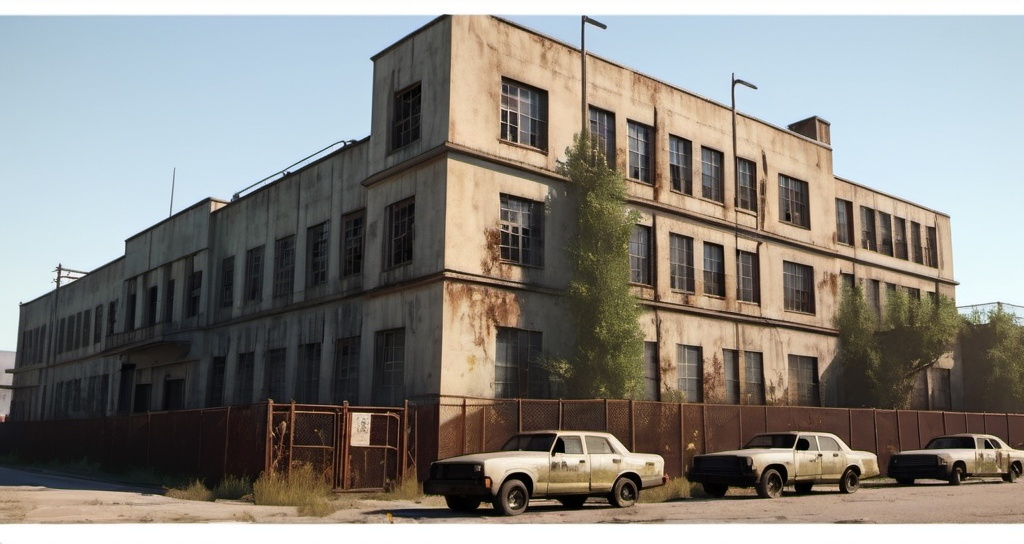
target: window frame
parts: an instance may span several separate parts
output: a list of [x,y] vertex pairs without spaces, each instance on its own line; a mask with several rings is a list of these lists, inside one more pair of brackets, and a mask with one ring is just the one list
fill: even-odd
[[365,229],[366,225],[365,208],[348,213],[342,216],[342,277],[346,278],[362,274],[365,251],[364,245],[365,241]]
[[669,135],[669,165],[671,184],[671,190],[677,192],[689,195],[693,194],[692,142],[687,139],[673,135]]
[[412,263],[414,250],[415,216],[415,197],[408,197],[386,207],[386,227],[384,265],[385,270],[407,265]]
[[543,353],[543,333],[540,331],[508,327],[496,327],[495,338],[494,398],[550,398],[550,388],[548,376],[539,363]]
[[762,405],[766,404],[764,371],[763,352],[743,351],[744,367],[744,373],[741,397],[744,404]]
[[373,377],[372,402],[374,406],[399,406],[405,399],[405,370],[407,358],[405,327],[378,331],[375,335],[374,370]]
[[258,303],[262,300],[263,286],[263,276],[265,265],[265,245],[260,245],[247,251],[246,258],[246,273],[244,285],[245,303]]
[[646,286],[653,286],[652,261],[652,230],[650,226],[642,225],[634,225],[631,231],[629,242],[630,278],[630,283]]
[[755,162],[741,157],[736,157],[736,208],[743,209],[755,213],[759,211],[758,203],[757,180],[757,166]]
[[[500,117],[500,132],[499,136],[502,141],[546,152],[548,147],[548,104],[547,91],[503,77],[501,84]],[[525,103],[527,111],[522,111]]]
[[307,228],[306,241],[306,288],[310,289],[327,283],[329,279],[330,227],[329,220]]
[[499,197],[499,260],[516,265],[541,268],[544,264],[544,210],[543,203],[503,193]]
[[628,163],[628,179],[653,186],[653,148],[654,130],[651,126],[627,119]]
[[605,156],[607,166],[611,169],[616,169],[617,159],[616,155],[615,130],[615,114],[607,110],[590,106],[588,116],[590,134],[593,146]]
[[340,405],[346,401],[352,404],[358,403],[361,341],[360,335],[336,339],[335,344],[335,355],[332,393],[332,397],[335,404]]
[[422,94],[421,82],[417,82],[393,94],[391,151],[396,151],[419,140],[421,134]]
[[[820,397],[820,378],[818,374],[818,357],[788,354],[787,359],[787,365],[791,402],[796,406],[821,406]],[[809,382],[805,378],[810,378]]]
[[743,302],[756,304],[760,305],[760,292],[759,255],[755,252],[749,252],[741,250],[737,250],[737,300]]
[[703,242],[703,263],[704,295],[722,298],[726,296],[725,254],[723,245],[709,242]]
[[873,251],[877,251],[877,241],[876,214],[874,209],[864,206],[860,207],[861,215],[861,248]]
[[784,223],[806,229],[810,229],[811,225],[809,209],[809,184],[802,180],[783,174],[779,174],[779,220]]
[[852,214],[853,207],[853,203],[844,199],[836,198],[836,239],[837,243],[850,246],[854,246],[854,227]]
[[701,194],[702,198],[716,202],[720,204],[724,204],[724,194],[723,171],[724,155],[722,152],[706,146],[701,146],[701,175],[702,173]]
[[810,266],[788,261],[783,261],[783,276],[784,310],[814,315],[816,311],[814,284],[814,269]]
[[695,294],[695,280],[694,253],[693,249],[694,241],[691,237],[670,232],[670,251],[669,255],[670,267],[670,287],[674,290]]
[[294,290],[294,281],[296,264],[295,235],[289,235],[275,240],[274,255],[274,275],[272,293],[272,298],[277,298],[287,296],[292,294]]
[[[682,344],[677,344],[677,388],[685,403],[700,403],[704,401],[703,381],[703,360],[702,347]],[[689,398],[689,390],[693,390],[695,399]]]

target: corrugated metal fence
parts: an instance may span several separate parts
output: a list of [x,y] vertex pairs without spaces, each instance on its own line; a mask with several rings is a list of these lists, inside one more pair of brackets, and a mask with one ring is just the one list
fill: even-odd
[[84,420],[9,422],[0,424],[0,454],[16,452],[27,459],[75,462],[86,459],[108,467],[138,467],[203,479],[211,486],[225,475],[256,477],[268,469],[287,471],[297,462],[310,464],[339,490],[377,490],[390,488],[412,468],[420,481],[426,478],[432,460],[468,453],[498,449],[512,435],[521,431],[552,429],[599,430],[611,432],[633,451],[657,453],[664,457],[669,476],[683,476],[695,454],[739,448],[753,434],[766,431],[805,430],[827,431],[838,435],[853,448],[876,452],[883,471],[892,452],[919,448],[932,436],[960,432],[979,432],[997,435],[1016,447],[1024,447],[1024,415],[1008,414],[768,406],[712,405],[619,400],[518,400],[443,397],[393,408],[281,404],[269,403],[244,406],[140,414]]
[[[657,453],[665,457],[667,473],[675,478],[684,474],[695,454],[738,448],[755,433],[768,431],[811,430],[831,432],[842,438],[851,448],[875,452],[883,471],[892,452],[920,448],[934,435],[963,432],[989,433],[999,436],[1015,447],[1024,447],[1024,415],[1006,414],[773,406],[750,406],[672,403],[618,400],[504,400],[452,397],[444,397],[432,403],[410,406],[411,416],[419,428],[416,450],[419,478],[425,478],[431,459],[495,449],[516,432],[549,429],[598,430],[611,432],[633,451]],[[426,429],[437,425],[436,442],[425,436]]]

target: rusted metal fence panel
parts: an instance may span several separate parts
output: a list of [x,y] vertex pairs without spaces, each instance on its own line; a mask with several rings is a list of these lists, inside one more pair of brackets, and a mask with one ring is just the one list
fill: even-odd
[[851,409],[849,412],[850,438],[848,444],[851,448],[866,451],[877,451],[878,443],[876,433],[875,410],[867,409]]
[[1005,414],[985,414],[985,433],[995,435],[1001,437],[1006,437],[1008,434],[1008,422]]
[[704,409],[707,423],[705,441],[705,448],[709,451],[720,451],[736,449],[743,444],[741,419],[739,407],[731,405],[705,405]]
[[892,410],[876,410],[875,415],[877,444],[875,452],[878,457],[879,467],[886,467],[891,454],[901,450],[899,439],[899,430],[897,412]]
[[[921,438],[921,446],[923,447],[933,437],[948,433],[944,427],[945,421],[944,413],[940,412],[919,411],[918,413],[919,421],[919,431]],[[904,445],[904,449],[908,449]]]
[[945,412],[943,415],[945,434],[952,434],[969,432],[967,430],[968,417],[966,413],[959,413]]
[[1010,446],[1019,449],[1024,449],[1024,415],[1018,414],[1012,414],[1007,416],[1007,434],[1004,438]]
[[966,415],[967,424],[965,432],[976,433],[985,433],[985,414],[981,413],[967,413]]
[[740,407],[740,413],[741,439],[744,443],[754,434],[767,431],[766,420],[766,406],[757,406],[745,405]]
[[561,409],[562,403],[559,401],[534,401],[522,401],[521,406],[521,418],[520,431],[527,431],[551,429],[558,429],[561,422]]
[[918,423],[918,411],[897,411],[897,425],[899,438],[897,445],[899,450],[911,450],[920,449],[921,445],[921,441]]

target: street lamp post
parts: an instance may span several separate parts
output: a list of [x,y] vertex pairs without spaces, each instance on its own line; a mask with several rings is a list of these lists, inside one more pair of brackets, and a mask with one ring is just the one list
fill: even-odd
[[607,25],[588,17],[584,15],[581,20],[581,74],[582,93],[581,116],[581,135],[587,133],[588,118],[587,111],[587,98],[586,59],[585,36],[585,30],[588,23],[601,29],[606,29]]
[[737,79],[734,72],[732,75],[731,94],[732,139],[732,153],[734,165],[733,169],[734,173],[734,189],[735,193],[734,200],[734,206],[738,207],[739,201],[738,166],[737,145],[736,116],[735,89],[737,84],[745,86],[755,90],[758,88],[754,85],[741,79]]

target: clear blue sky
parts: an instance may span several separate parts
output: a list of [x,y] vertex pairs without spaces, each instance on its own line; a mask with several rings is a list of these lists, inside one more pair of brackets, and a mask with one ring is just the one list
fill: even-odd
[[[255,16],[0,16],[0,350],[15,350],[19,305],[51,290],[56,265],[90,271],[123,255],[124,240],[168,216],[172,176],[176,168],[175,213],[208,196],[229,199],[233,193],[334,142],[369,135],[372,56],[443,12],[467,12],[442,2],[429,15]],[[799,16],[779,15],[614,15],[608,4],[590,2],[592,15],[608,25],[608,30],[588,29],[587,51],[727,105],[731,72],[757,85],[759,90],[737,89],[739,110],[779,127],[815,114],[831,122],[835,174],[951,215],[958,305],[1000,301],[1024,305],[1024,285],[1016,279],[1024,261],[1017,236],[1024,184],[1020,158],[1024,143],[1023,72],[1024,16],[967,16],[953,8],[948,15]],[[544,9],[529,3],[515,6],[500,4],[492,11],[575,46],[579,41],[579,6],[566,5],[568,16],[507,14],[503,9]],[[0,13],[24,13],[26,3],[0,1]],[[987,14],[1020,7],[998,3],[981,4]],[[416,4],[420,13],[434,4]]]

